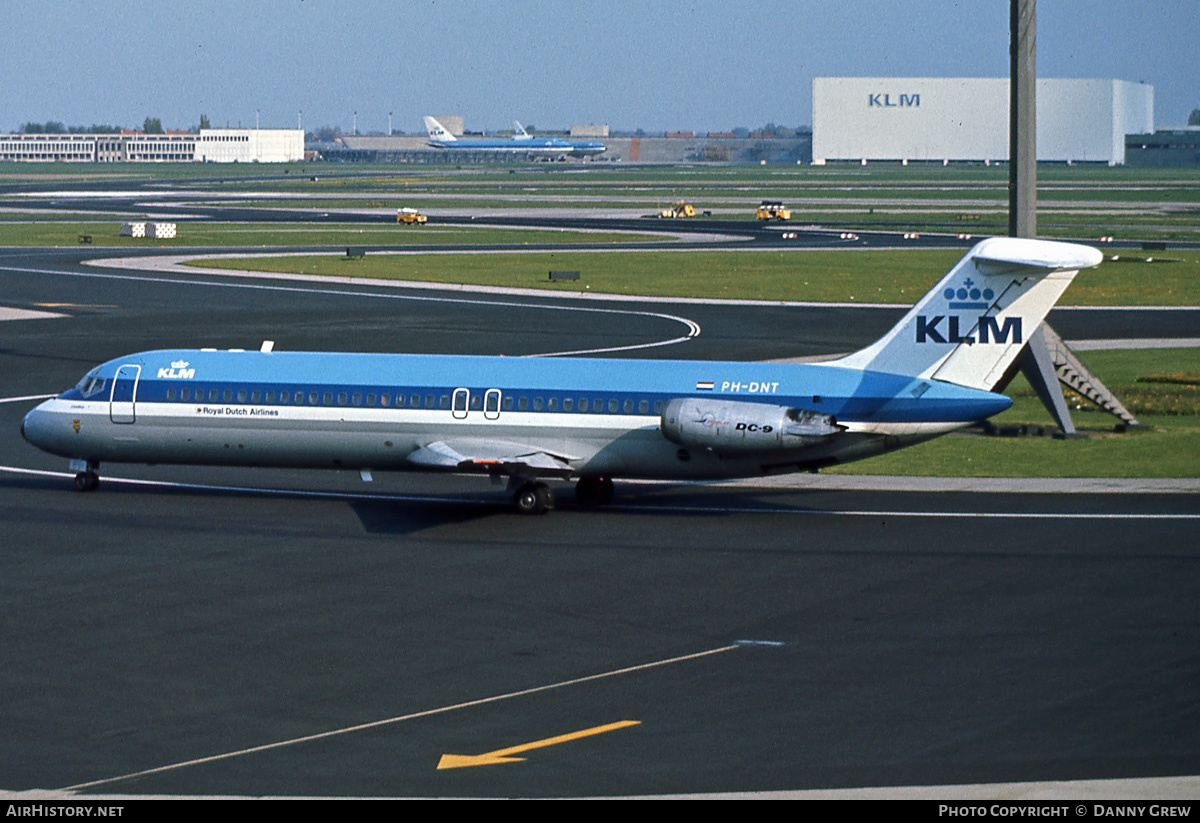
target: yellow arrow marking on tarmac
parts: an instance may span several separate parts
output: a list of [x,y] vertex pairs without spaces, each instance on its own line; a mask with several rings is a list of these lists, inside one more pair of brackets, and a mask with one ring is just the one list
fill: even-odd
[[477,755],[463,755],[443,754],[437,767],[438,770],[524,761],[525,758],[510,756],[528,751],[551,746],[640,724],[640,721],[625,720],[524,744]]

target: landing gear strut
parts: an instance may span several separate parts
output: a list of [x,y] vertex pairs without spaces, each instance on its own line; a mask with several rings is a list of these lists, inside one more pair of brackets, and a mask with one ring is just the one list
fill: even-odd
[[581,477],[576,483],[575,492],[576,501],[582,506],[589,507],[606,504],[612,501],[614,490],[612,478],[602,476],[598,477]]
[[518,488],[514,497],[514,504],[518,513],[525,514],[543,514],[554,507],[554,495],[548,484],[537,482],[527,482]]

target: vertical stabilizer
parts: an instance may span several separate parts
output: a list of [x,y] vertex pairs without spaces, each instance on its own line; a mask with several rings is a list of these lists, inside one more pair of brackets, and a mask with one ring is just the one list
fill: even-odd
[[1080,269],[1096,266],[1104,259],[1100,251],[1081,245],[1020,238],[990,238],[978,244],[880,340],[865,349],[836,361],[836,365],[936,379],[991,391]]
[[431,116],[425,116],[423,119],[430,138],[435,141],[442,142],[454,142],[456,139],[450,132],[443,127],[441,123]]

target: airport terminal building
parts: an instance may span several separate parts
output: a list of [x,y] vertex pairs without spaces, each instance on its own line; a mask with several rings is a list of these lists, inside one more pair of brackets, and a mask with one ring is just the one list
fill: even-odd
[[[845,77],[813,79],[813,162],[914,161],[1008,161],[1009,82],[1007,78],[885,78]],[[1037,160],[1053,162],[1090,162],[1117,165],[1125,163],[1126,135],[1154,132],[1154,86],[1112,79],[1037,79]]]
[[129,131],[113,134],[0,134],[0,161],[27,162],[251,162],[296,162],[304,159],[304,133],[299,129],[200,129],[198,133],[182,132],[151,134]]

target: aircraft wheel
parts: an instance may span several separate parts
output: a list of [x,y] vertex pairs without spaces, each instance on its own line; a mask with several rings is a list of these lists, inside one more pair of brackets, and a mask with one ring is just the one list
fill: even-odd
[[522,514],[543,514],[554,506],[554,494],[545,483],[525,483],[515,494],[514,503],[518,512]]
[[583,506],[588,507],[607,504],[613,499],[614,487],[612,479],[607,477],[583,477],[577,482],[575,492],[576,501]]
[[90,471],[85,472],[80,472],[76,474],[74,481],[76,489],[81,492],[88,492],[96,490],[99,485],[99,477],[97,473]]

